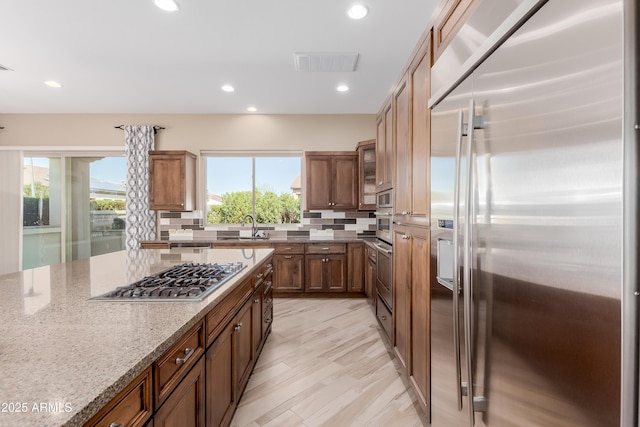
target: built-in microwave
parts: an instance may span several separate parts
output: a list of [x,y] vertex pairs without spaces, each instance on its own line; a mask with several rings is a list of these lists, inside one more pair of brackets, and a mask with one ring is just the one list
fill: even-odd
[[377,202],[375,216],[376,214],[376,237],[392,245],[393,233],[392,227],[393,223],[393,210],[392,208],[393,194],[392,190],[387,190],[377,194]]

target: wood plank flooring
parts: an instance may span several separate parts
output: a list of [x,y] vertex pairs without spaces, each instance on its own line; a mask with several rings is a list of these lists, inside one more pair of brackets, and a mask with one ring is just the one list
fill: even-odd
[[383,341],[380,329],[371,307],[365,299],[293,299],[275,298],[274,303],[274,321],[271,333],[260,356],[231,423],[233,427],[314,426],[346,427],[361,426],[410,427],[427,425],[413,392],[400,374],[397,366]]

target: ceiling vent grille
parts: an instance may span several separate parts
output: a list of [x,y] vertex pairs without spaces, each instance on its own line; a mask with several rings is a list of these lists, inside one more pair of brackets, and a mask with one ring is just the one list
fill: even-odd
[[301,72],[354,72],[357,64],[359,53],[324,53],[296,52],[294,55],[296,71]]
[[12,71],[11,69],[7,67],[2,65],[1,63],[0,66],[0,71]]

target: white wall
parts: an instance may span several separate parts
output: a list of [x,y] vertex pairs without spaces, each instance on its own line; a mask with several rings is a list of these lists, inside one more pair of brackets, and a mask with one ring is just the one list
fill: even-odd
[[6,128],[0,131],[0,146],[20,147],[37,146],[75,147],[90,146],[124,146],[124,132],[113,127],[122,124],[157,125],[167,128],[156,135],[156,149],[162,150],[175,149],[185,149],[196,154],[203,150],[353,150],[358,141],[375,138],[375,115],[262,115],[160,114],[156,115],[142,114],[0,114],[0,125]]

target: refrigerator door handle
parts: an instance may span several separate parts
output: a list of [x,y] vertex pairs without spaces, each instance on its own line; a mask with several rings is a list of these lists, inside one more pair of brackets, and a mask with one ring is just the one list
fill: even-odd
[[475,426],[475,412],[484,412],[488,409],[486,397],[474,395],[474,376],[473,367],[474,363],[473,344],[473,299],[472,266],[472,243],[471,239],[472,227],[472,213],[473,157],[474,129],[481,129],[485,128],[482,118],[475,116],[475,100],[471,99],[469,106],[469,114],[468,139],[466,155],[466,180],[464,213],[465,217],[464,229],[463,284],[464,322],[465,330],[466,362],[468,383],[467,388],[468,409],[471,427]]
[[460,283],[459,246],[459,220],[460,214],[459,210],[460,194],[460,177],[463,136],[466,136],[466,125],[464,122],[463,111],[459,109],[457,122],[458,126],[458,131],[456,147],[455,168],[454,197],[453,228],[453,284],[452,282],[453,300],[454,353],[455,358],[457,403],[458,411],[463,410],[463,396],[467,394],[465,385],[462,381],[461,366],[459,306]]

